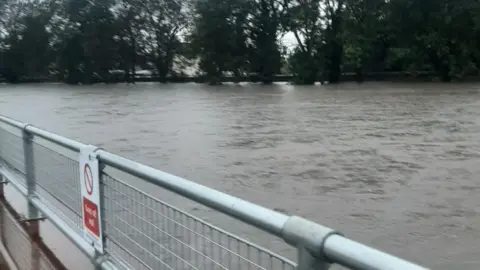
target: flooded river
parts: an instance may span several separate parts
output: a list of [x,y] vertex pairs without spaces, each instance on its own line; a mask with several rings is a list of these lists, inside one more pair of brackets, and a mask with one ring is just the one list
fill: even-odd
[[[157,84],[77,86],[73,87],[60,84],[0,85],[0,113],[85,142],[95,144],[113,152],[242,198],[285,213],[300,215],[342,231],[346,236],[435,269],[480,269],[480,84],[404,84],[368,83],[363,85],[345,84],[336,86],[297,87],[286,85],[265,86],[246,84],[215,87],[193,84],[161,85]],[[267,247],[277,249],[277,243],[229,222],[228,228]],[[223,225],[221,219],[212,218],[211,223]],[[194,213],[202,218],[207,212]],[[187,205],[179,205],[188,210],[194,209]]]

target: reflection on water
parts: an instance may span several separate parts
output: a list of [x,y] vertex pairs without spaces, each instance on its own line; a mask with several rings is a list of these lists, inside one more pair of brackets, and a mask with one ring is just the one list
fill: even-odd
[[[210,87],[193,84],[164,85],[150,84],[74,87],[52,84],[0,86],[0,113],[31,123],[82,141],[92,143],[133,159],[288,214],[298,214],[340,230],[350,237],[436,269],[480,269],[480,262],[476,258],[480,249],[480,202],[477,195],[480,189],[477,177],[480,173],[480,84],[372,84],[359,85],[353,84],[319,87],[268,86],[250,85]],[[275,250],[276,243],[230,223],[229,228]],[[195,214],[209,218],[214,224],[224,225],[220,219],[211,218],[208,211],[199,212]]]

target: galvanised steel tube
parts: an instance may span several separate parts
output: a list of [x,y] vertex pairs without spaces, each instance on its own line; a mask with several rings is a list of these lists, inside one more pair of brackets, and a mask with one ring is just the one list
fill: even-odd
[[[115,168],[138,177],[155,185],[160,186],[190,199],[217,210],[286,240],[288,243],[289,238],[293,237],[294,242],[290,241],[291,245],[305,246],[312,254],[323,255],[330,260],[341,265],[357,269],[386,269],[397,270],[404,269],[408,270],[427,269],[348,239],[338,234],[327,234],[329,228],[323,228],[325,239],[319,242],[319,230],[314,228],[322,225],[312,226],[286,226],[288,221],[298,221],[296,217],[291,217],[251,203],[184,179],[99,149],[97,154],[100,161]],[[32,134],[72,150],[78,151],[87,145],[81,143],[2,116],[0,116],[0,121],[28,132]],[[51,222],[67,236],[88,256],[93,259],[94,250],[89,246],[85,247],[83,240],[60,220],[54,213],[50,212],[50,219],[55,219]],[[49,209],[36,197],[29,200],[48,216]],[[26,197],[27,191],[24,187],[17,183],[15,187]],[[112,263],[108,261],[103,269],[116,269]],[[296,237],[300,236],[308,236],[309,234],[317,237]]]
[[98,150],[96,155],[100,161],[115,168],[143,179],[152,184],[159,186],[214,209],[240,220],[279,237],[282,237],[282,230],[285,223],[289,217],[283,214],[274,211],[215,190],[187,180],[155,169],[102,150]]
[[[170,174],[156,170],[150,167],[124,158],[102,150],[98,150],[97,154],[100,161],[115,168],[143,179],[155,185],[157,185],[229,215],[279,237],[284,238],[283,231],[284,226],[290,217],[209,188]],[[320,250],[309,250],[314,254],[322,253],[333,262],[356,269],[360,269],[425,270],[425,268],[419,266],[401,259],[353,241],[339,235],[332,234],[326,238],[323,247],[323,252]],[[302,243],[292,243],[290,244],[304,245],[311,248],[318,247],[317,239],[313,237],[309,239],[303,239]],[[311,231],[312,235],[318,234],[318,231]]]
[[0,115],[0,122],[2,122],[25,131],[33,135],[44,139],[64,147],[74,151],[79,152],[81,148],[86,145],[77,141],[61,136],[51,132],[46,131],[28,124],[17,121],[4,116]]
[[0,115],[0,121],[7,124],[20,129],[23,129],[26,124],[9,118],[4,116]]
[[86,145],[77,141],[61,136],[51,132],[46,131],[28,124],[25,128],[25,131],[29,133],[59,145],[74,151],[79,152],[81,148],[86,146]]
[[353,269],[384,270],[425,270],[428,269],[420,266],[396,257],[375,249],[348,239],[340,235],[334,235],[329,236],[324,242],[323,251],[326,257],[332,261]]
[[[72,242],[89,258],[93,261],[95,258],[95,252],[94,248],[86,243],[81,236],[80,236],[75,232],[41,201],[38,197],[34,196],[29,197],[27,189],[17,181],[13,175],[6,171],[2,168],[0,168],[0,174],[4,175],[18,192],[37,208],[56,228]],[[100,265],[103,270],[115,270],[117,269],[113,263],[109,261],[105,261]]]

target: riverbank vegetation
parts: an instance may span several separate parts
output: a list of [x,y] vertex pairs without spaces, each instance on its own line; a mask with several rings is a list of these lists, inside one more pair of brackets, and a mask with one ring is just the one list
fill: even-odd
[[443,81],[459,80],[479,76],[480,66],[480,3],[476,0],[104,0],[99,1],[81,0],[0,0],[0,76],[9,82],[38,79],[59,80],[70,84],[118,81],[134,82],[138,70],[149,70],[149,77],[162,82],[187,80],[192,76],[212,84],[220,83],[225,76],[236,78],[251,78],[264,83],[271,83],[281,76],[299,84],[312,84],[318,81],[338,84],[348,72],[358,81],[372,78],[371,74],[388,74],[416,72],[420,74],[431,74]]

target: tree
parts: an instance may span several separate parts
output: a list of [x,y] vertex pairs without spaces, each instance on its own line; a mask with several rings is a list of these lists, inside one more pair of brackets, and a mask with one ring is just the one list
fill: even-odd
[[344,12],[346,4],[344,0],[325,0],[325,19],[326,23],[325,36],[325,69],[327,80],[331,83],[336,83],[340,82],[342,70],[342,65],[344,50],[344,35],[343,28]]
[[377,71],[381,71],[385,70],[387,52],[390,46],[391,38],[389,34],[393,31],[388,23],[389,15],[386,8],[387,3],[383,0],[348,0],[345,10],[345,18],[344,23],[345,27],[344,34],[345,62],[344,67],[355,71],[356,75],[357,81],[363,81],[363,72],[366,70]]
[[236,75],[241,75],[247,70],[247,64],[246,60],[248,55],[247,40],[247,16],[249,8],[248,1],[228,0],[199,0],[195,2],[195,16],[193,30],[190,37],[192,49],[200,57],[200,67],[205,74],[211,84],[217,84],[225,72],[230,72]]
[[9,82],[16,82],[23,77],[29,76],[31,77],[48,75],[50,58],[50,51],[49,42],[50,36],[46,28],[51,16],[49,2],[27,1],[28,2],[8,1],[1,2],[4,11],[1,22],[2,36],[0,50],[1,57],[0,68],[0,72]]
[[249,30],[251,42],[250,49],[250,71],[257,74],[262,82],[266,84],[269,84],[273,82],[273,76],[280,72],[281,64],[281,55],[278,37],[280,29],[280,25],[281,15],[279,10],[280,6],[276,0],[252,0],[252,18],[249,26]]
[[116,25],[117,27],[117,36],[115,36],[118,48],[118,62],[121,63],[120,67],[124,72],[124,79],[128,82],[134,82],[137,57],[140,51],[139,47],[140,45],[142,32],[144,25],[144,21],[140,15],[142,11],[143,3],[139,0],[121,0],[118,5]]
[[61,28],[64,32],[61,38],[59,68],[66,77],[66,81],[70,83],[93,83],[97,81],[108,82],[110,74],[109,70],[114,67],[115,51],[116,48],[114,40],[115,32],[115,19],[111,11],[114,2],[109,0],[99,1],[71,0],[67,0],[63,4],[64,17],[65,19]]
[[284,29],[293,33],[297,42],[297,46],[293,54],[290,58],[290,68],[295,77],[295,82],[301,84],[312,84],[317,80],[322,67],[322,58],[324,54],[325,45],[323,41],[323,17],[321,3],[317,0],[283,0],[282,9],[287,13],[283,22]]
[[478,62],[478,46],[476,34],[478,33],[478,26],[475,22],[478,15],[479,7],[478,1],[472,0],[457,1],[449,0],[441,0],[437,1],[429,0],[422,1],[404,0],[392,0],[390,4],[394,20],[401,21],[398,25],[400,29],[397,33],[396,37],[403,42],[403,46],[409,47],[417,54],[419,59],[425,59],[425,63],[432,69],[437,72],[443,81],[450,81],[455,76],[461,75],[466,67],[470,67],[471,62]]
[[184,1],[178,0],[165,0],[161,1],[155,0],[145,0],[143,3],[142,16],[144,19],[144,36],[142,40],[144,52],[155,67],[161,82],[166,82],[168,75],[171,75],[173,62],[176,54],[180,51],[181,45],[179,38],[179,33],[183,30],[186,25],[186,19],[184,15],[185,9]]
[[[391,71],[424,71],[437,74],[444,82],[480,74],[480,3],[476,0],[242,0],[107,0],[100,1],[82,0],[0,0],[0,76],[11,82],[17,82],[27,78],[49,76],[56,73],[60,79],[70,83],[110,82],[113,74],[124,73],[124,81],[133,82],[137,66],[154,70],[160,81],[165,82],[171,77],[182,73],[178,66],[179,59],[198,60],[201,71],[213,85],[220,82],[223,76],[245,77],[251,75],[264,83],[270,83],[287,65],[297,84],[312,84],[319,80],[337,84],[345,72],[355,72],[358,81],[363,81],[365,73]],[[283,51],[280,36],[292,33],[297,45],[287,52]],[[289,62],[283,66],[283,60],[287,56]]]

